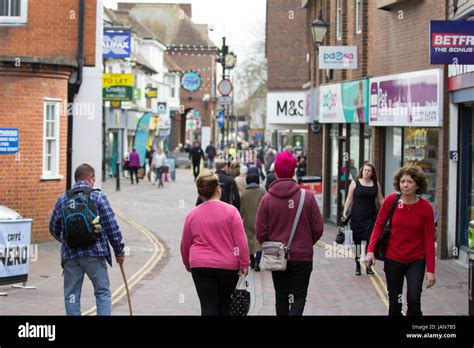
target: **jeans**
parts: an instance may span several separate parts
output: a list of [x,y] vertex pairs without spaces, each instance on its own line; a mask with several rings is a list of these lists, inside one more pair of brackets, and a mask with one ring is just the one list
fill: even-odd
[[310,261],[287,261],[287,269],[284,271],[273,271],[272,276],[275,290],[276,302],[276,312],[277,316],[300,316],[303,314],[311,272],[314,264]]
[[257,251],[255,255],[250,255],[250,259],[252,265],[253,264],[256,266],[260,264],[261,259],[262,255],[262,251]]
[[404,278],[406,277],[407,281],[407,303],[408,307],[407,312],[407,316],[422,316],[421,305],[421,297],[423,282],[425,271],[425,260],[417,260],[408,264],[400,263],[389,259],[385,259],[384,264],[384,269],[386,276],[389,298],[389,316],[402,316],[402,303]]
[[162,180],[162,178],[161,167],[155,169],[156,178],[155,179],[155,184],[157,181],[161,182]]
[[238,282],[238,270],[234,270],[207,268],[192,268],[191,272],[197,291],[201,306],[201,315],[206,316],[229,315],[230,313],[231,296]]
[[132,184],[134,183],[133,178],[134,174],[135,176],[137,184],[139,183],[138,175],[138,171],[139,167],[130,167],[129,169],[131,181],[131,185]]
[[214,167],[214,158],[208,158],[208,169],[213,169]]
[[111,306],[112,308],[110,285],[105,257],[90,257],[88,256],[64,261],[64,296],[66,312],[68,316],[81,316],[80,300],[84,276],[86,273],[93,285],[94,289],[94,294],[96,299],[97,315],[101,316],[111,315]]
[[194,162],[193,160],[192,164],[193,168],[193,172],[195,180],[197,179],[200,173],[200,162]]

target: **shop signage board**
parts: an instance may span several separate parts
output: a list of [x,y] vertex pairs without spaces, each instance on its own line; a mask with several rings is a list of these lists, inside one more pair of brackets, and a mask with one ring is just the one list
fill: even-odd
[[368,123],[369,105],[368,101],[369,99],[368,79],[362,80],[352,81],[343,83],[320,86],[319,91],[319,123]]
[[24,282],[26,282],[28,276],[30,255],[32,254],[31,245],[31,239],[32,219],[22,219],[20,220],[0,220],[0,285]]
[[200,89],[202,81],[201,77],[200,76],[197,72],[191,70],[184,73],[181,80],[181,84],[182,86],[186,91],[193,92]]
[[427,70],[379,77],[370,79],[370,126],[390,126],[413,127],[440,127],[442,124],[443,98],[443,90],[442,69]]
[[131,32],[122,32],[104,31],[103,52],[103,58],[116,58],[121,59],[126,58],[130,58],[131,52]]
[[102,86],[103,90],[103,101],[132,101],[134,94],[134,74],[103,74],[103,82]]
[[150,126],[151,122],[152,114],[151,112],[147,112],[141,117],[137,123],[137,125],[133,147],[135,148],[139,155],[141,166],[143,166],[145,162],[146,158],[145,159],[146,150],[148,143],[150,132]]
[[446,21],[432,20],[430,23],[430,64],[453,64],[457,65],[462,64],[474,64],[474,26],[471,21],[462,21],[458,20],[452,21]]
[[166,115],[167,111],[167,103],[165,102],[160,102],[157,104],[157,108],[158,114],[162,115]]
[[158,96],[158,90],[157,88],[147,87],[145,90],[145,95],[147,99],[151,99],[159,97]]
[[305,107],[306,96],[304,91],[290,91],[286,92],[271,92],[267,93],[267,124],[304,124],[308,123],[308,117],[306,117],[306,105]]
[[0,128],[0,155],[5,154],[16,154],[18,151],[19,144],[18,143],[18,139],[19,133],[18,129],[10,128]]
[[357,69],[358,63],[357,46],[319,46],[319,69]]

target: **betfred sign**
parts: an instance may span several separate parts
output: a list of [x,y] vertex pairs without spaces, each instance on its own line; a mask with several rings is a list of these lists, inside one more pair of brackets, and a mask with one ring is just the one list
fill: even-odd
[[357,46],[321,46],[319,49],[319,69],[357,69]]
[[430,64],[474,64],[474,24],[469,21],[430,21]]
[[269,92],[267,95],[267,123],[272,124],[303,124],[307,123],[308,118],[306,115],[306,97],[305,92],[301,91],[302,92]]

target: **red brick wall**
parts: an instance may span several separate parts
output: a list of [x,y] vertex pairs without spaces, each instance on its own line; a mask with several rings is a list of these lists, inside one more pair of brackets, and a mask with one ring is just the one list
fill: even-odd
[[7,69],[0,67],[0,85],[4,87],[0,91],[0,127],[5,128],[19,128],[19,155],[0,155],[0,205],[5,205],[17,211],[25,218],[33,218],[33,230],[32,239],[34,243],[49,240],[48,224],[51,212],[58,196],[64,192],[66,184],[66,151],[67,119],[64,112],[64,107],[61,108],[60,119],[60,173],[65,179],[50,181],[41,181],[43,163],[43,139],[44,97],[60,98],[64,105],[67,101],[67,84],[69,73],[60,71],[53,73],[47,71],[34,73],[11,68]]
[[[0,55],[19,57],[37,57],[50,58],[77,59],[77,49],[79,14],[79,0],[58,1],[54,0],[36,0],[28,2],[28,22],[26,26],[18,26],[10,27],[0,26]],[[86,0],[85,13],[85,66],[95,66],[96,28],[96,0]]]
[[307,62],[308,46],[306,35],[307,34],[306,19],[306,9],[301,7],[301,0],[271,0],[267,2],[267,17],[266,30],[267,38],[268,78],[268,90],[287,90],[302,89],[302,85],[309,80],[309,63]]

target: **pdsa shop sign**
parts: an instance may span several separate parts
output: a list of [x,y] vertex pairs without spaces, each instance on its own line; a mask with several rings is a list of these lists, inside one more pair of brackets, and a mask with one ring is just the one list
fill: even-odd
[[0,154],[16,154],[18,151],[18,129],[17,129],[0,128]]
[[319,46],[319,69],[357,69],[357,46]]
[[129,58],[131,54],[131,33],[121,33],[115,32],[107,31],[104,33],[103,52],[103,58]]
[[474,64],[474,26],[471,21],[430,21],[430,64]]
[[27,280],[31,241],[31,235],[32,219],[24,219],[26,220],[14,221],[7,220],[0,222],[0,284],[8,284],[16,282],[23,282]]
[[272,124],[304,124],[308,122],[308,117],[305,116],[306,112],[305,102],[306,98],[305,92],[271,92],[267,94],[267,123]]
[[103,74],[103,101],[133,101],[134,74]]

